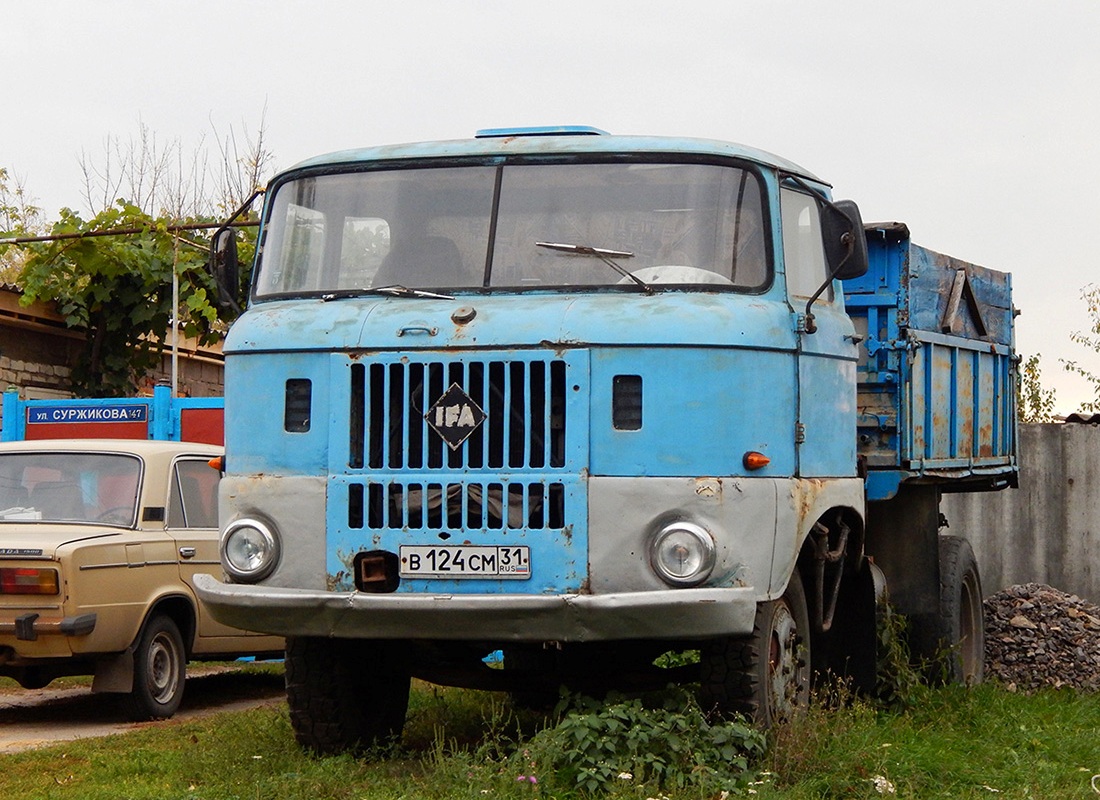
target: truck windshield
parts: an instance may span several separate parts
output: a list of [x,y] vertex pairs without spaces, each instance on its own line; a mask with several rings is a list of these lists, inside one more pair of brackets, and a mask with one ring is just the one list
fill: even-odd
[[134,526],[142,463],[135,457],[119,454],[94,454],[71,452],[0,454],[0,522],[33,522],[38,521],[95,523],[124,526]]
[[[649,286],[660,284],[757,291],[770,283],[770,238],[764,221],[761,184],[754,172],[732,165],[688,163],[632,163],[540,163],[423,167],[305,175],[279,185],[270,204],[254,291],[257,298],[317,294],[361,293],[396,286],[419,289],[476,290],[574,290],[578,287],[614,287],[635,291],[642,285],[584,253],[594,248],[626,254],[615,260]],[[576,246],[547,248],[540,242]]]

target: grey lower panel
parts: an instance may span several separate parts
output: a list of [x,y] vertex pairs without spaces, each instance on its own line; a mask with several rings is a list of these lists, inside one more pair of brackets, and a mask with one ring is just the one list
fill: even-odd
[[750,588],[687,589],[594,595],[379,595],[354,592],[331,593],[222,583],[209,574],[195,575],[195,590],[217,620],[232,626],[284,636],[329,636],[346,638],[487,640],[500,641],[608,641],[630,639],[689,639],[751,633],[756,611],[755,591]]

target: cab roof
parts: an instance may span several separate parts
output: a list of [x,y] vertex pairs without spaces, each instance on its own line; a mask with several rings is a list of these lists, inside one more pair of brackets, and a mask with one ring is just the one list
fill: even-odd
[[370,147],[340,151],[314,157],[297,164],[285,172],[329,166],[344,166],[379,161],[470,157],[487,159],[519,155],[589,154],[665,154],[728,157],[750,161],[821,183],[820,179],[798,165],[768,152],[734,143],[716,140],[660,136],[631,136],[611,135],[597,129],[584,126],[552,126],[554,127],[488,129],[480,131],[472,139],[431,141]]

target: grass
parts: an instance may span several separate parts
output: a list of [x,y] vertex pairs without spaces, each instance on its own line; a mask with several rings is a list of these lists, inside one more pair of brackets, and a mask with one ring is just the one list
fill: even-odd
[[[145,727],[120,737],[86,740],[0,757],[0,796],[26,798],[280,799],[287,800],[436,798],[473,800],[581,796],[555,786],[551,775],[541,774],[537,755],[524,753],[543,720],[515,713],[501,695],[415,685],[403,749],[380,759],[359,761],[346,756],[315,759],[301,752],[294,741],[285,705],[217,715],[189,723],[170,722]],[[1100,771],[1100,696],[1055,689],[1024,696],[989,684],[972,689],[949,687],[921,691],[919,701],[905,712],[887,712],[857,701],[838,709],[816,706],[802,719],[773,733],[766,755],[755,766],[758,778],[743,792],[758,798],[1031,798],[1053,800],[1096,796],[1090,782]],[[676,800],[705,796],[690,790],[659,790],[625,778],[606,795],[616,800],[666,797]]]

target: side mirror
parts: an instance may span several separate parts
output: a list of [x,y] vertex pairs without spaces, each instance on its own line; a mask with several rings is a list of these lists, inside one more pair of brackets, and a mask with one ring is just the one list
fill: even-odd
[[216,231],[212,239],[210,263],[211,274],[217,284],[219,305],[223,308],[233,307],[239,310],[240,270],[237,252],[237,242],[235,233],[231,227],[225,226]]
[[825,251],[831,277],[843,280],[858,278],[866,273],[869,267],[868,249],[860,212],[855,202],[846,200],[823,204],[822,213],[822,228]]

